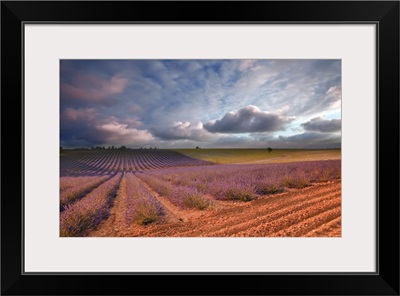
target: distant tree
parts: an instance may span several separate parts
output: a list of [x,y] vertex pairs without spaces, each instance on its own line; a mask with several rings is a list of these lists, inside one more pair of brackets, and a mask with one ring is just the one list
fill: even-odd
[[202,149],[198,146],[196,146],[196,149]]
[[123,150],[126,149],[126,146],[123,145],[119,148]]
[[267,149],[270,154],[272,152],[272,148],[270,147],[267,148]]

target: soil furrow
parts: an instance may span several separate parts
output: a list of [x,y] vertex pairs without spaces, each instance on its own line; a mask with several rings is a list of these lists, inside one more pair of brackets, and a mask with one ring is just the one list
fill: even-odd
[[[288,202],[279,202],[270,207],[265,209],[262,211],[257,211],[256,215],[253,214],[253,209],[248,211],[251,215],[244,213],[226,218],[226,220],[215,224],[211,229],[207,229],[205,232],[211,235],[226,231],[240,231],[257,226],[261,223],[264,223],[271,220],[274,220],[287,215],[295,211],[299,211],[306,206],[310,207],[330,198],[335,198],[336,192],[328,194],[319,194],[312,196],[308,196],[299,200],[296,199]],[[193,230],[191,235],[195,233],[201,233],[203,229],[200,228]],[[234,225],[230,227],[229,225]]]
[[[161,225],[155,229],[151,229],[151,236],[208,236],[211,231],[217,231],[223,228],[228,230],[228,223],[234,226],[236,222],[240,224],[244,221],[253,220],[248,217],[254,217],[258,219],[267,213],[271,213],[277,209],[283,211],[291,205],[296,204],[302,201],[311,201],[316,198],[327,198],[327,193],[334,191],[338,192],[337,188],[340,184],[336,182],[333,184],[331,183],[319,184],[312,187],[300,190],[295,190],[270,197],[263,197],[250,203],[234,202],[226,202],[225,210],[217,211],[205,211],[195,220],[202,221],[199,229],[199,223],[193,220],[179,225],[175,224]],[[288,195],[288,198],[283,198],[283,195]],[[304,191],[308,194],[303,194]]]
[[[274,233],[291,225],[297,222],[289,222],[292,221],[297,221],[307,218],[310,213],[318,212],[333,207],[330,205],[326,205],[323,207],[319,206],[320,201],[316,202],[300,204],[292,208],[286,209],[277,215],[268,215],[264,216],[258,220],[250,223],[244,223],[238,226],[211,233],[208,234],[211,236],[221,235],[226,236],[269,236]],[[334,196],[329,202],[335,202],[338,196]],[[334,208],[338,205],[334,203]]]
[[305,234],[319,226],[323,225],[332,220],[340,216],[341,211],[340,206],[329,209],[326,209],[326,211],[320,212],[315,215],[308,218],[303,219],[301,216],[297,223],[289,226],[289,227],[270,235],[276,236],[280,236],[295,237],[305,236]]
[[[324,236],[341,236],[341,216],[339,216],[313,229],[304,234],[303,236],[312,237],[319,236],[317,237]],[[337,234],[336,230],[338,229],[340,230]]]

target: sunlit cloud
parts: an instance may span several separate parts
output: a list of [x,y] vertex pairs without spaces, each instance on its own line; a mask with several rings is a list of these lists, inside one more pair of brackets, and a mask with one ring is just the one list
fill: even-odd
[[154,139],[152,135],[148,131],[144,130],[140,130],[132,128],[129,128],[127,124],[119,123],[115,121],[111,122],[97,125],[95,127],[97,135],[101,138],[103,143],[106,143],[120,145],[132,145],[139,146],[148,143]]

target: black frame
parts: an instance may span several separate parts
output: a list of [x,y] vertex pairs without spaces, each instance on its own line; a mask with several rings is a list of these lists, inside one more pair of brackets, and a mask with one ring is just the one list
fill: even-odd
[[[176,2],[134,1],[41,1],[35,2],[1,1],[1,142],[2,170],[1,183],[1,295],[213,295],[399,295],[399,1],[292,1],[219,2],[193,1]],[[378,121],[377,166],[378,229],[377,246],[377,273],[251,273],[129,274],[108,273],[88,274],[23,274],[23,205],[21,195],[23,196],[23,143],[24,139],[23,122],[23,24],[28,22],[55,23],[59,22],[96,23],[118,22],[137,23],[298,23],[375,23],[377,27],[377,95],[379,106],[376,113]],[[191,13],[196,10],[196,16]],[[201,15],[201,21],[196,17]]]

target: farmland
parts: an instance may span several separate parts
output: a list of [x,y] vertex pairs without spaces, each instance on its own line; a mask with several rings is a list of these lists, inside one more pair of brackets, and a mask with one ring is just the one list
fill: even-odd
[[293,162],[300,161],[323,160],[341,159],[341,149],[326,149],[322,150],[306,149],[274,149],[270,151],[266,149],[221,149],[176,149],[175,151],[193,158],[209,161],[216,163],[270,163]]
[[60,154],[60,236],[142,237],[146,236],[165,237],[212,237],[237,236],[241,237],[290,236],[298,237],[309,236],[341,236],[341,171],[340,150],[278,150],[268,151],[264,149],[184,149],[174,150],[152,149],[95,149],[91,150],[63,150]]

